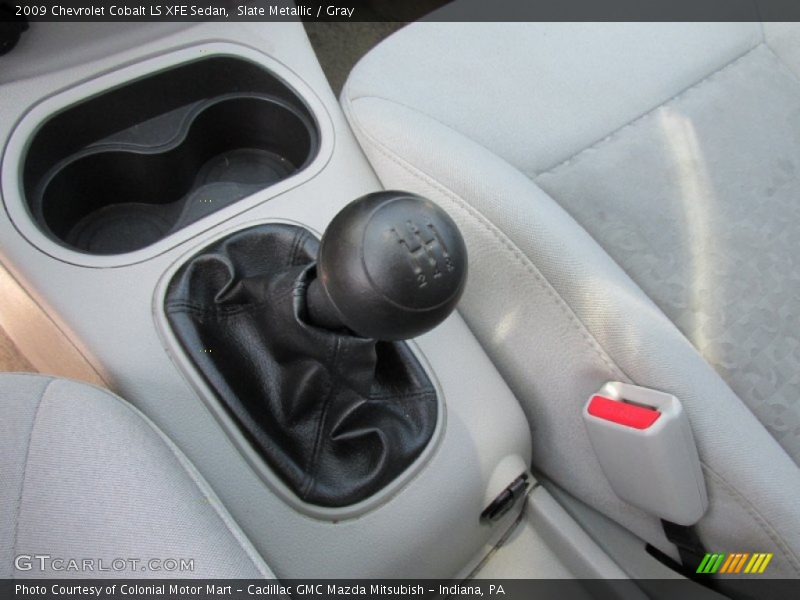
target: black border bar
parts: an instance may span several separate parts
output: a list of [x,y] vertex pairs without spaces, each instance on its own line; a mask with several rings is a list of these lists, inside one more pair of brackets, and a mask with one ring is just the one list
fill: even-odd
[[[650,580],[613,580],[493,579],[464,581],[424,579],[342,579],[272,580],[180,579],[4,579],[0,580],[0,598],[20,600],[56,600],[79,599],[112,600],[263,600],[398,600],[408,598],[430,600],[444,598],[455,600],[573,600],[590,598],[596,600],[623,600],[629,598],[655,597],[663,599],[704,600],[719,598],[706,587],[686,579]],[[726,578],[726,592],[739,599],[766,600],[795,597],[800,580],[781,580],[758,578]]]
[[707,22],[730,21],[800,21],[800,2],[796,0],[326,0],[166,0],[0,0],[0,21],[23,19],[29,21],[70,22],[85,21],[108,22],[147,22],[178,21],[195,22],[211,20],[248,22],[319,21],[361,22],[398,20],[399,13],[403,20],[423,20],[437,22],[520,22],[589,21],[612,22],[641,21],[695,21]]

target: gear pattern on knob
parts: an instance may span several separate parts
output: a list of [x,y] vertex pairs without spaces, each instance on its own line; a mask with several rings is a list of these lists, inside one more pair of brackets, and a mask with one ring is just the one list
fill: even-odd
[[456,225],[446,212],[427,199],[407,192],[385,191],[366,195],[346,206],[333,220],[323,236],[317,266],[317,280],[310,291],[312,317],[328,325],[336,322],[363,337],[386,340],[409,339],[432,329],[452,312],[463,292],[467,271],[467,253],[463,239]]

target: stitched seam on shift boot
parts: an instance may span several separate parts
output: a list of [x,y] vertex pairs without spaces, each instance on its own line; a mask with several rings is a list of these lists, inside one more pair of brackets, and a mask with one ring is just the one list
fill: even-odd
[[[300,249],[306,244],[307,240],[311,239],[316,241],[316,239],[310,231],[303,229],[301,232],[301,236],[298,245],[296,254],[300,255]],[[292,266],[306,266],[312,262],[316,262],[316,256],[309,261],[305,259],[299,258],[295,256]]]
[[796,572],[800,574],[800,561],[792,549],[786,542],[775,528],[771,525],[767,519],[760,514],[755,506],[742,494],[722,476],[706,463],[702,462],[703,469],[714,479],[721,484],[721,488],[740,506],[747,512],[767,535],[786,555],[789,560],[790,565]]
[[330,387],[319,416],[317,424],[314,447],[305,467],[306,476],[302,488],[301,498],[306,500],[312,488],[315,481],[319,465],[317,460],[321,444],[323,434],[325,419],[330,404],[339,388],[339,378],[335,376],[338,365],[340,354],[341,341],[338,337],[333,340],[331,347],[331,355],[329,360],[330,368]]
[[305,230],[299,229],[295,234],[288,257],[286,264],[287,267],[296,266],[297,257],[301,243],[305,238]]
[[[23,473],[16,505],[15,512],[16,517],[13,535],[12,546],[12,552],[15,556],[17,552],[17,544],[19,529],[19,523],[20,513],[28,470],[28,464],[31,445],[37,420],[39,416],[40,410],[46,396],[51,387],[56,381],[56,379],[51,379],[42,391],[34,413],[28,438],[28,443],[26,447],[23,468]],[[13,570],[12,571],[11,579],[15,578]]]
[[567,317],[568,321],[595,354],[599,357],[609,370],[608,374],[610,379],[620,378],[628,381],[632,380],[607,355],[569,305],[554,288],[528,257],[511,240],[480,212],[451,190],[415,166],[408,164],[401,158],[385,147],[362,127],[355,115],[349,110],[353,121],[368,142],[391,161],[424,183],[448,197],[454,204],[495,237],[501,245],[524,269],[530,273],[555,304]]
[[381,394],[372,395],[364,400],[367,402],[380,402],[401,400],[408,399],[413,399],[436,394],[434,389],[426,389],[414,392],[408,392],[400,394],[388,392]]
[[165,304],[165,311],[169,314],[177,314],[190,313],[215,316],[221,319],[223,318],[253,311],[255,309],[273,305],[274,303],[269,301],[247,304],[238,304],[226,306],[205,306],[199,305],[187,300],[170,302]]
[[649,119],[654,117],[659,110],[674,103],[711,82],[724,72],[740,63],[765,44],[761,42],[740,56],[723,66],[656,106],[632,120],[600,139],[585,147],[569,157],[547,168],[538,171],[529,171],[525,174],[532,179],[549,174],[553,174],[571,165],[582,158],[587,154],[600,149],[604,146],[614,141],[626,132]]

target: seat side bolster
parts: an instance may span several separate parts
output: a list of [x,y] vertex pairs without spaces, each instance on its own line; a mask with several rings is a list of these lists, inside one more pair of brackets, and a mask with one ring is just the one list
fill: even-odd
[[[698,526],[708,543],[720,548],[740,547],[744,541],[757,548],[769,548],[784,558],[774,566],[787,576],[800,574],[800,508],[794,500],[800,492],[800,477],[793,462],[738,398],[673,325],[581,227],[527,177],[488,150],[432,118],[387,99],[363,96],[353,99],[347,86],[342,94],[345,113],[384,186],[425,194],[446,208],[463,229],[471,256],[470,278],[461,307],[462,313],[524,406],[533,428],[534,462],[563,487],[663,550],[671,550],[655,520],[617,500],[603,477],[578,418],[585,399],[618,371],[636,384],[663,390],[678,396],[686,407],[706,470],[712,507]],[[577,329],[569,315],[575,315],[581,326]],[[579,332],[582,326],[591,340]]]
[[8,541],[0,545],[0,577],[13,577],[13,560],[21,499],[23,492],[23,484],[32,434],[38,410],[52,379],[32,374],[4,374],[0,379],[0,474],[3,480],[0,489],[0,539]]
[[[207,483],[173,442],[138,410],[106,390],[78,382],[33,375],[1,375],[0,380],[0,405],[6,415],[17,419],[12,428],[20,428],[22,418],[31,423],[24,479],[21,483],[14,554],[48,554],[53,557],[71,558],[92,557],[110,561],[121,556],[142,560],[138,567],[113,572],[113,576],[246,577],[273,577],[270,570]],[[30,395],[44,383],[46,390],[33,418],[23,408],[7,401],[18,389]],[[192,569],[185,571],[140,571],[149,559],[192,559]],[[3,556],[2,568],[12,577],[59,575],[54,571],[15,571],[12,556]]]

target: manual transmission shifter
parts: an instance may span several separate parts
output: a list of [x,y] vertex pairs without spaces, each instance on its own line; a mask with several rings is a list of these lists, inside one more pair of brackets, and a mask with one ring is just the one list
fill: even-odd
[[457,226],[445,212],[427,199],[405,192],[386,191],[366,195],[346,206],[333,220],[323,235],[317,263],[317,277],[310,285],[307,299],[310,321],[331,329],[344,327],[362,337],[384,340],[401,340],[413,338],[433,328],[451,313],[461,296],[466,278],[467,264],[466,247]]
[[296,225],[267,223],[234,232],[202,249],[178,269],[166,288],[165,313],[176,339],[227,415],[238,439],[252,446],[281,481],[303,502],[329,507],[349,506],[376,493],[401,474],[421,455],[435,431],[439,405],[432,381],[407,344],[399,341],[432,329],[453,310],[463,290],[467,267],[465,245],[453,221],[439,208],[419,196],[401,192],[381,192],[362,197],[345,207],[332,221],[320,244],[309,231]]

